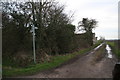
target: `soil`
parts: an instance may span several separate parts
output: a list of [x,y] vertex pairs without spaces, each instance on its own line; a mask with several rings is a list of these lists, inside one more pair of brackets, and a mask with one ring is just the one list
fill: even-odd
[[85,54],[81,55],[78,56],[72,59],[65,63],[60,66],[50,70],[45,71],[32,75],[26,76],[22,76],[22,78],[112,78],[112,72],[114,68],[115,64],[117,60],[114,54],[112,54],[113,56],[113,58],[109,58],[107,57],[107,53],[105,53],[105,56],[101,59],[99,60],[101,61],[94,61],[95,59],[94,60],[94,55],[98,53],[97,52],[96,50],[91,50],[91,51]]

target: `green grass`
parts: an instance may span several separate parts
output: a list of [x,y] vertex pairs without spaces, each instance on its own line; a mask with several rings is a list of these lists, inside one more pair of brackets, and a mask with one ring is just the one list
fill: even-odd
[[3,69],[3,74],[2,72],[4,78],[5,77],[18,76],[19,74],[19,76],[23,75],[27,75],[34,74],[41,71],[51,69],[56,67],[69,60],[75,57],[76,56],[87,52],[99,45],[101,42],[99,42],[93,46],[92,47],[80,50],[80,51],[65,55],[53,56],[52,57],[50,62],[45,62],[40,64],[32,65],[28,66],[30,67],[22,68],[17,68],[13,67],[15,68],[11,67],[9,68],[10,67],[4,68]]
[[119,50],[117,46],[118,44],[116,46],[115,42],[107,42],[108,46],[109,44],[112,49],[112,52],[116,54],[116,55],[120,60],[120,48]]
[[9,69],[3,69],[3,77],[6,76],[13,76],[22,75],[31,74],[44,70],[53,68],[58,66],[64,62],[74,57],[78,54],[83,53],[87,51],[87,49],[83,50],[82,50],[78,52],[66,55],[62,56],[56,56],[52,57],[52,61],[50,62],[45,62],[41,64],[31,65],[30,67],[24,68],[9,68],[11,69],[7,68]]

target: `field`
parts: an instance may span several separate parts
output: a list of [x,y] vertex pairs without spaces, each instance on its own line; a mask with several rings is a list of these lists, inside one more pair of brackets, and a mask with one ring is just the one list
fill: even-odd
[[114,52],[120,61],[120,40],[116,40],[112,41],[107,41],[107,45],[108,43],[111,47],[113,52],[113,54]]

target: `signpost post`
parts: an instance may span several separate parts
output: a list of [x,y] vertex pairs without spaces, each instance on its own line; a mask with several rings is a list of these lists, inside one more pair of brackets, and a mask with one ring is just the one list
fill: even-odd
[[36,59],[35,46],[35,28],[34,24],[32,28],[33,36],[33,48],[34,60],[35,65],[36,63]]

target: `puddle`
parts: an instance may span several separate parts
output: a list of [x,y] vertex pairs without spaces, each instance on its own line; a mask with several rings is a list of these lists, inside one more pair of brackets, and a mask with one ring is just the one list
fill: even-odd
[[108,53],[108,58],[112,58],[112,54],[111,49],[108,44],[107,46],[106,44],[107,55]]
[[104,43],[101,44],[94,49],[95,50],[96,50],[101,47]]

